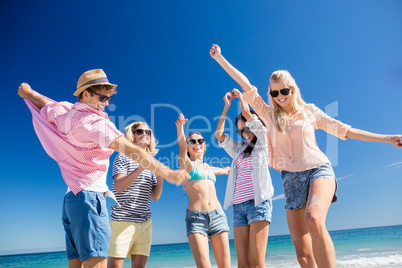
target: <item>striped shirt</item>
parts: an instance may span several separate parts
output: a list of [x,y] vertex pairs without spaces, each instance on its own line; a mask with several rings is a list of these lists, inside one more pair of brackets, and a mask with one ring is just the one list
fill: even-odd
[[235,162],[237,169],[237,174],[235,186],[235,190],[233,200],[233,204],[239,204],[246,201],[254,199],[254,193],[252,177],[253,165],[252,153],[246,159],[243,152],[236,158]]
[[[123,135],[109,119],[106,113],[97,110],[84,103],[76,102],[74,105],[68,102],[57,102],[48,98],[49,102],[40,110],[28,100],[25,100],[32,113],[35,130],[45,150],[59,165],[64,180],[68,187],[76,194],[85,189],[107,173],[109,165],[109,158],[114,151],[108,148],[114,140]],[[104,186],[108,189],[105,181]]]
[[[138,176],[132,184],[125,190],[118,194],[115,189],[115,182],[113,181],[112,190],[116,197],[117,201],[121,206],[120,208],[116,203],[111,209],[112,212],[111,217],[112,219],[118,221],[142,222],[152,217],[151,216],[150,203],[153,186],[155,188],[157,181],[155,174],[148,170],[144,170]],[[127,175],[139,167],[139,164],[120,152],[116,157],[113,164],[113,177],[118,174],[122,174]]]

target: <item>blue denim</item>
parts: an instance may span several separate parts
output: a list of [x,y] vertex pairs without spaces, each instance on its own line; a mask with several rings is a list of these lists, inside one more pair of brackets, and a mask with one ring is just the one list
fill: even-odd
[[110,237],[110,228],[108,211],[103,193],[83,190],[76,195],[69,191],[65,196],[63,206],[62,219],[66,235],[65,234],[67,258],[70,260],[78,257],[82,261],[92,257],[108,257],[108,248]]
[[266,221],[271,222],[272,212],[272,200],[270,199],[266,200],[256,207],[254,199],[253,199],[237,204],[233,204],[233,226],[247,226],[254,222],[262,221]]
[[221,207],[217,209],[209,212],[205,212],[186,209],[186,224],[187,236],[196,233],[200,233],[206,236],[210,237],[225,231],[229,231],[226,215]]
[[[335,175],[331,164],[324,164],[316,168],[304,171],[298,172],[293,172],[283,171],[281,172],[285,198],[285,210],[293,210],[301,208],[305,206],[307,202],[310,186],[313,181],[320,178],[331,179],[335,179],[336,183]],[[332,202],[337,202],[337,197],[336,193],[337,187],[336,187],[333,198]]]

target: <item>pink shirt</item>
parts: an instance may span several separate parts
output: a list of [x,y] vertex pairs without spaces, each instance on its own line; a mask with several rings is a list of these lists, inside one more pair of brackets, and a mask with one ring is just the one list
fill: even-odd
[[114,140],[123,135],[108,118],[107,114],[94,109],[86,104],[79,102],[73,104],[66,102],[58,102],[51,100],[41,110],[28,100],[24,99],[30,110],[33,116],[33,122],[36,133],[46,151],[59,165],[64,180],[69,188],[76,194],[83,190],[107,172],[109,165],[109,158],[114,151],[108,148]]
[[235,186],[235,190],[233,198],[233,204],[239,204],[246,201],[254,199],[254,191],[252,178],[253,164],[253,157],[251,153],[249,157],[245,158],[243,153],[236,158],[235,162],[237,169],[237,174]]
[[326,156],[319,148],[316,142],[315,131],[318,128],[323,130],[345,141],[347,132],[352,127],[330,117],[313,104],[307,104],[305,107],[305,116],[300,111],[287,120],[285,133],[280,133],[277,129],[273,120],[271,109],[258,94],[257,90],[254,86],[250,91],[244,93],[244,98],[258,114],[267,126],[268,132],[268,139],[270,154],[270,166],[280,171],[284,170],[293,172],[309,170],[330,162]]

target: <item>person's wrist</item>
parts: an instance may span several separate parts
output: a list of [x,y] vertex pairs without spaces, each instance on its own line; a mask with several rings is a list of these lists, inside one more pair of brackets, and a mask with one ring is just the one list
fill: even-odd
[[215,60],[219,62],[223,60],[223,58],[222,54],[217,54],[215,58]]

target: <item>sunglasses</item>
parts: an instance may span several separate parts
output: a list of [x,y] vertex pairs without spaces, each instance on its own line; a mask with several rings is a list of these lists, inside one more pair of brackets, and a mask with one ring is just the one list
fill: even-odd
[[279,96],[279,92],[283,95],[288,95],[290,91],[290,88],[284,88],[278,91],[279,90],[276,90],[270,91],[269,94],[274,98],[278,97]]
[[243,129],[239,129],[235,131],[240,135],[243,135],[243,133],[247,134],[251,132],[250,128],[248,127],[244,127]]
[[197,143],[197,141],[199,145],[200,143],[200,145],[204,143],[205,139],[196,139],[198,140],[194,139],[189,139],[188,142],[189,144],[193,145]]
[[137,129],[133,132],[136,133],[138,135],[143,135],[144,133],[148,136],[151,136],[151,130]]
[[90,93],[95,95],[98,96],[99,96],[99,101],[103,103],[104,102],[108,101],[110,104],[111,100],[112,102],[113,96],[107,97],[109,96],[101,95],[92,91],[89,91]]

